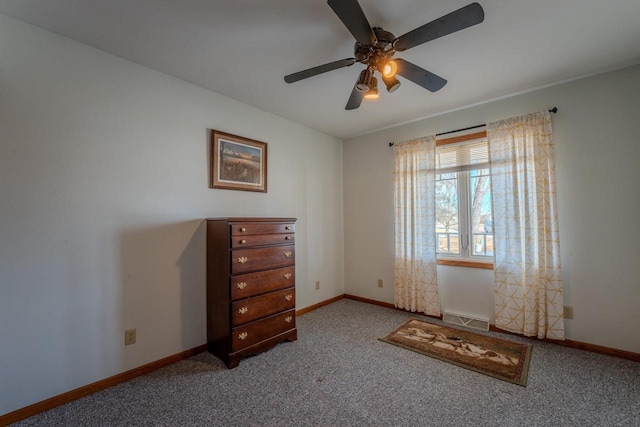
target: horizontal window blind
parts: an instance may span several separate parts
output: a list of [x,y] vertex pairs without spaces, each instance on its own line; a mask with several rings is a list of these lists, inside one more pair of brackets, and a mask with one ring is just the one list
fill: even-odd
[[451,173],[485,168],[489,167],[488,143],[486,138],[482,138],[445,145],[437,146],[436,151],[436,168],[438,173]]

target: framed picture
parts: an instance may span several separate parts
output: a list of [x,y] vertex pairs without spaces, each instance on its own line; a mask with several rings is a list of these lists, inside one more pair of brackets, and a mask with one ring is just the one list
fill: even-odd
[[246,191],[267,192],[267,143],[217,131],[211,130],[211,188],[238,190]]

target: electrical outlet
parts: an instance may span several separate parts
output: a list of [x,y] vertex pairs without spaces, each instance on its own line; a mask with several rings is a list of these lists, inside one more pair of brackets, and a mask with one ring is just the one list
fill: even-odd
[[563,307],[564,311],[564,318],[567,319],[573,319],[574,317],[573,307],[569,306],[565,306]]
[[135,344],[136,342],[136,329],[130,329],[125,331],[125,346],[128,345]]
[[320,289],[320,281],[316,281],[315,284],[315,289],[318,290]]
[[379,288],[383,288],[383,279],[378,279],[378,286]]

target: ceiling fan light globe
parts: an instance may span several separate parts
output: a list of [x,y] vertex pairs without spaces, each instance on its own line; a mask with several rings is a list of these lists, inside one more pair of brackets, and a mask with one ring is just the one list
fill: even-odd
[[398,81],[397,83],[389,87],[388,85],[387,90],[390,93],[392,93],[396,91],[401,85],[402,84]]
[[364,97],[367,99],[375,99],[379,98],[379,92],[376,90],[369,90],[365,95]]
[[374,77],[371,78],[370,86],[369,90],[365,93],[364,97],[367,99],[376,99],[379,97],[379,93],[377,87],[377,79]]
[[370,70],[368,69],[364,69],[360,74],[356,84],[356,90],[360,92],[365,93],[369,91],[371,82],[372,80],[372,74]]
[[401,86],[401,82],[395,77],[384,77],[383,75],[383,82],[385,83],[387,90],[389,93],[393,93],[395,91]]
[[394,60],[389,60],[383,65],[381,74],[385,77],[389,78],[395,76],[395,75],[397,71],[397,64]]

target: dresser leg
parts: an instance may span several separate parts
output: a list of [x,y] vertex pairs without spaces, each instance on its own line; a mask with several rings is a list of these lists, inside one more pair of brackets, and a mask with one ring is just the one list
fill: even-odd
[[229,369],[232,369],[238,366],[240,362],[241,358],[242,357],[236,357],[230,356],[228,360],[228,361],[227,365]]
[[288,340],[286,341],[292,342],[297,340],[297,329],[285,339]]

